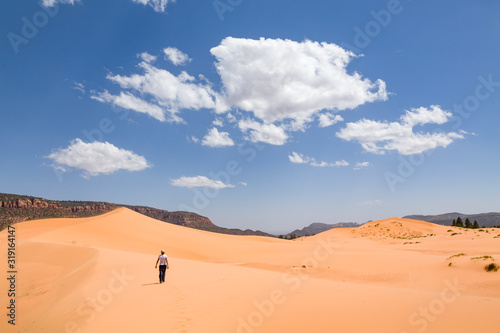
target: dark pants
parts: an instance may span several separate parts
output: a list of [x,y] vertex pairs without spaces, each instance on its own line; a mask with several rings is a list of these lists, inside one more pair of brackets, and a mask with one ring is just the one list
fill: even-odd
[[164,265],[160,265],[159,268],[159,278],[160,282],[165,282],[165,277],[166,267],[168,266]]

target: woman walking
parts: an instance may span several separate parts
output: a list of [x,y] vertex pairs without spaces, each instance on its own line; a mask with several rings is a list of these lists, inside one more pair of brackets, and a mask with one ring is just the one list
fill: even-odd
[[163,250],[161,250],[161,255],[159,255],[159,256],[156,263],[155,268],[156,269],[158,265],[158,263],[160,264],[159,271],[159,279],[160,283],[164,283],[165,281],[165,275],[166,269],[168,269],[169,268],[167,256],[165,255],[165,251]]

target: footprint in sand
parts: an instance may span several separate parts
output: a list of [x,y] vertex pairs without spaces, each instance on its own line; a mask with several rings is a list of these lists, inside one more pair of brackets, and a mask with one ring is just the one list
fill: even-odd
[[178,332],[185,333],[189,331],[188,328],[190,327],[192,319],[186,315],[187,311],[185,304],[185,295],[182,290],[177,287],[173,286],[171,290],[171,295],[173,296],[175,308],[179,314],[175,316],[176,325],[174,327],[174,332]]

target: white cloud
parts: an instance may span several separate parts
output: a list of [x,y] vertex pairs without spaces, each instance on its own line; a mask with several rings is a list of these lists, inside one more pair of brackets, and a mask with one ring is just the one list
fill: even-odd
[[[165,111],[157,105],[151,104],[135,96],[128,92],[121,92],[120,95],[112,95],[105,91],[104,92],[98,93],[91,96],[91,98],[101,102],[107,102],[120,107],[138,112],[147,114],[156,119],[163,122],[166,121]],[[174,121],[175,117],[171,119]]]
[[157,12],[164,12],[167,4],[170,2],[175,2],[175,0],[131,0],[135,3],[152,6],[151,7]]
[[79,91],[83,94],[85,94],[86,91],[85,88],[84,84],[74,81],[73,82],[74,86],[73,87],[74,90],[78,90]]
[[339,167],[343,167],[351,165],[346,161],[344,160],[339,160],[341,161],[336,161],[334,164],[334,166]]
[[283,127],[280,127],[273,124],[263,124],[258,122],[254,120],[247,119],[245,120],[240,120],[238,124],[239,127],[244,133],[249,132],[249,137],[248,135],[247,140],[254,142],[262,142],[274,145],[282,145],[286,143],[288,136],[285,131]]
[[291,153],[293,154],[288,156],[290,161],[293,163],[300,164],[305,164],[311,162],[311,160],[310,158],[298,153],[294,152]]
[[[217,46],[209,50],[216,59],[215,65],[221,80],[221,91],[214,91],[211,82],[202,75],[198,75],[198,79],[183,71],[178,75],[152,65],[156,58],[145,51],[137,56],[143,60],[138,66],[141,72],[129,76],[109,74],[106,78],[120,86],[123,91],[112,98],[101,98],[101,100],[115,103],[118,96],[128,96],[133,95],[142,102],[140,107],[134,104],[133,110],[158,111],[153,105],[162,108],[166,121],[183,122],[179,112],[184,109],[196,110],[209,109],[225,114],[229,123],[237,122],[241,131],[246,134],[244,139],[254,142],[263,142],[275,145],[283,145],[288,141],[289,133],[295,131],[306,131],[308,124],[318,117],[320,127],[328,127],[344,119],[328,111],[352,109],[362,104],[388,99],[384,81],[378,80],[373,82],[356,72],[348,73],[347,67],[351,60],[359,56],[334,44],[322,43],[310,41],[299,42],[279,39],[263,39],[255,40],[227,37]],[[166,58],[176,65],[183,65],[192,59],[174,47],[168,47],[163,50]],[[220,126],[220,122],[216,120],[213,125]],[[141,0],[140,3],[146,4],[151,2]]]
[[240,182],[241,185],[246,187],[247,185],[247,183],[245,182]]
[[412,127],[416,125],[422,125],[430,123],[441,124],[447,123],[448,119],[452,117],[452,113],[444,111],[438,106],[433,105],[428,109],[423,107],[411,109],[409,112],[407,109],[405,115],[401,116],[402,123]]
[[348,166],[349,164],[346,160],[337,161],[334,163],[324,162],[326,161],[317,162],[315,159],[296,152],[292,152],[292,154],[288,156],[290,161],[293,163],[300,164],[310,164],[311,166],[318,167],[339,167]]
[[218,118],[216,119],[212,122],[213,127],[214,126],[222,127],[224,124],[223,119],[219,118]]
[[227,37],[216,47],[212,48],[210,52],[217,58],[216,67],[222,81],[225,104],[219,104],[218,112],[223,112],[232,107],[253,113],[255,117],[267,123],[289,119],[304,124],[311,121],[314,115],[322,110],[339,110],[352,109],[365,103],[388,99],[384,81],[378,80],[374,83],[355,72],[350,75],[345,68],[356,55],[334,44],[320,43],[307,40],[302,42],[278,39],[262,39],[256,40]]
[[165,59],[166,59],[172,62],[176,66],[180,65],[184,65],[191,60],[188,56],[188,55],[173,47],[168,47],[163,50],[163,51],[165,55]]
[[463,133],[450,132],[446,133],[442,132],[426,133],[419,132],[415,133],[413,131],[414,126],[434,123],[435,124],[442,124],[448,121],[452,114],[443,110],[438,106],[433,105],[428,109],[423,107],[419,108],[414,108],[407,112],[400,118],[402,122],[385,122],[363,119],[353,123],[347,123],[345,128],[341,129],[336,135],[340,138],[349,141],[354,140],[359,142],[365,151],[377,154],[383,154],[387,151],[396,150],[399,154],[406,155],[416,154],[439,147],[446,147],[455,140],[464,138]]
[[46,7],[52,7],[56,5],[57,4],[70,4],[72,5],[80,1],[78,0],[42,0],[42,5]]
[[371,166],[370,162],[357,162],[354,167],[354,170],[357,170]]
[[107,142],[99,142],[85,143],[78,138],[70,142],[72,143],[66,148],[54,150],[48,157],[61,166],[58,170],[65,171],[64,166],[84,170],[83,177],[95,176],[101,174],[110,174],[119,170],[138,171],[151,167],[144,157],[137,155],[131,151],[119,148]]
[[332,163],[327,162],[323,161],[319,162],[314,161],[309,164],[315,167],[330,167],[335,165]]
[[202,145],[212,147],[223,147],[232,146],[234,145],[234,141],[229,137],[229,133],[225,132],[219,132],[214,126],[213,128],[209,130],[208,134],[204,137],[202,141]]
[[330,126],[338,122],[340,122],[344,120],[340,115],[335,115],[331,113],[323,113],[319,115],[319,127],[323,128],[326,127]]
[[191,141],[195,143],[198,143],[199,141],[199,139],[197,137],[193,136],[189,137],[191,138],[187,137],[188,142]]
[[[93,95],[101,99],[93,98],[105,102],[110,102],[115,103],[121,99],[122,106],[135,111],[147,113],[161,121],[184,122],[178,114],[181,109],[191,109],[198,110],[202,108],[215,109],[216,95],[209,85],[197,82],[194,77],[190,76],[187,72],[183,71],[177,76],[165,70],[156,67],[144,61],[138,65],[144,73],[129,76],[115,75],[109,74],[106,78],[128,91],[123,91],[117,96],[110,95],[106,92]],[[135,96],[140,94],[141,98]],[[150,98],[146,102],[145,98]],[[128,99],[126,102],[122,99]]]
[[157,57],[150,54],[146,52],[141,52],[143,53],[137,54],[137,57],[144,61],[144,62],[149,63],[154,63],[157,59]]
[[190,188],[197,187],[207,187],[219,189],[235,187],[231,184],[225,184],[218,180],[213,180],[208,178],[204,176],[188,177],[183,176],[177,179],[171,180],[171,185],[179,187],[186,187]]
[[[131,0],[135,3],[152,6],[151,7],[157,12],[164,12],[167,4],[170,2],[175,2],[175,0]],[[70,4],[72,5],[78,2],[80,2],[80,0],[42,0],[42,5],[48,7],[52,7],[56,5],[57,4]]]

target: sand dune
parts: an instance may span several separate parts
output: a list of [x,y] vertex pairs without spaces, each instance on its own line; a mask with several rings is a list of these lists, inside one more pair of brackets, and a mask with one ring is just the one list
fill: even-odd
[[[369,223],[355,229],[337,229],[293,241],[251,236],[236,236],[216,234],[177,226],[152,219],[123,208],[101,216],[82,219],[59,219],[24,222],[16,225],[18,271],[16,285],[16,326],[8,325],[4,310],[0,327],[2,332],[203,332],[385,332],[499,332],[496,317],[500,311],[500,272],[485,272],[484,265],[500,261],[500,229],[469,230],[436,225],[421,221],[393,218]],[[154,265],[160,249],[165,249],[171,266],[167,273],[166,283],[160,285]],[[9,280],[1,279],[2,304],[8,305]],[[1,234],[1,261],[7,263],[6,229]]]

